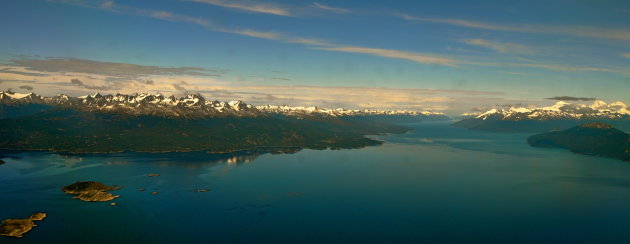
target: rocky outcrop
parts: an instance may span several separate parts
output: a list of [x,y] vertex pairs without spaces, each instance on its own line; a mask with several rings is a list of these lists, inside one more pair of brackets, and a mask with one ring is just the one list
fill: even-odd
[[62,187],[62,191],[68,194],[73,194],[77,195],[74,198],[84,201],[93,202],[97,202],[110,201],[120,196],[118,195],[114,195],[106,191],[117,190],[122,187],[107,186],[99,182],[89,181],[78,181],[70,185]]
[[36,213],[26,219],[9,219],[3,220],[0,226],[0,236],[17,237],[22,237],[26,233],[30,231],[33,227],[37,226],[33,221],[41,221],[46,217],[46,213]]

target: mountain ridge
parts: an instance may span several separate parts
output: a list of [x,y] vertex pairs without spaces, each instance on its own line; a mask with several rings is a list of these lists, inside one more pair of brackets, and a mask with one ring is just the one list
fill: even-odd
[[394,124],[409,119],[420,121],[429,117],[441,117],[432,113],[425,114],[418,112],[396,112],[336,109],[332,110],[309,107],[268,106],[260,108],[238,101],[223,102],[206,100],[203,96],[193,94],[178,98],[152,94],[118,95],[103,95],[99,93],[78,97],[59,95],[52,97],[44,97],[33,93],[25,94],[9,92],[0,92],[0,149],[13,150],[30,150],[73,153],[107,153],[128,151],[139,152],[181,152],[204,151],[211,153],[222,153],[249,150],[265,150],[281,152],[293,152],[300,149],[327,149],[358,148],[383,144],[382,142],[366,137],[366,135],[407,132],[410,128]]
[[476,130],[499,132],[543,132],[555,130],[563,130],[583,123],[594,122],[600,122],[609,123],[625,131],[630,130],[630,111],[627,105],[619,101],[608,104],[600,100],[596,100],[590,105],[571,103],[560,101],[553,105],[544,107],[518,107],[514,106],[493,108],[483,112],[465,114],[465,118],[453,124],[454,126]]
[[574,103],[568,103],[563,101],[559,101],[553,105],[544,107],[521,107],[511,106],[508,108],[493,108],[483,112],[475,113],[465,113],[463,116],[474,119],[496,119],[517,121],[520,120],[541,120],[564,119],[617,119],[630,117],[630,111],[627,105],[619,101],[614,102],[609,104],[600,100],[596,100],[590,105]]
[[619,130],[608,124],[595,122],[582,124],[565,130],[538,134],[528,137],[527,142],[534,147],[554,147],[565,148],[575,153],[613,158],[619,159],[625,161],[630,161],[630,135]]
[[329,116],[333,117],[348,116],[413,116],[438,119],[449,119],[444,113],[427,111],[382,110],[350,109],[338,108],[334,109],[314,107],[305,107],[281,105],[268,105],[254,106],[239,100],[224,102],[213,100],[207,100],[199,94],[189,94],[183,97],[165,96],[161,94],[139,93],[132,95],[121,94],[111,95],[103,95],[99,93],[76,97],[72,97],[62,94],[50,97],[41,96],[34,93],[25,94],[8,91],[1,91],[0,96],[0,104],[15,105],[21,105],[36,104],[76,109],[86,111],[119,112],[137,116],[146,115],[168,117],[183,117],[187,118],[204,117],[256,117],[272,115],[280,115],[296,117],[313,116]]

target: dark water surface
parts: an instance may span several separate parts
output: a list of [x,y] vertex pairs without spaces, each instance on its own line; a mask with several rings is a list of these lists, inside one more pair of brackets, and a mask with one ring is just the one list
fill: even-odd
[[[526,134],[502,134],[471,131],[436,122],[409,125],[416,129],[411,133],[378,137],[388,143],[381,146],[349,150],[304,150],[294,154],[262,154],[252,153],[212,156],[203,153],[131,154],[67,156],[45,153],[15,153],[2,156],[7,163],[0,166],[0,218],[25,218],[35,211],[47,212],[49,217],[20,239],[0,237],[0,243],[234,243],[302,243],[306,242],[323,243],[353,242],[358,243],[451,243],[455,242],[482,243],[494,242],[507,243],[630,243],[630,164],[615,160],[574,154],[563,150],[532,148],[525,143]],[[92,180],[125,187],[112,193],[122,195],[115,201],[119,206],[83,202],[61,192],[60,187],[78,180]],[[150,173],[159,173],[160,177],[146,177]],[[194,192],[205,187],[210,192]]]

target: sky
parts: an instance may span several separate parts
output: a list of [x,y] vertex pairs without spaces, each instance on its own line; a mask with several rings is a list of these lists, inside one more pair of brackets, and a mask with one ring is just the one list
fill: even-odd
[[376,109],[427,110],[456,114],[494,105],[525,104],[547,105],[563,99],[589,103],[594,99],[630,103],[630,1],[497,1],[406,1],[350,0],[295,1],[281,0],[161,0],[142,1],[26,0],[4,0],[0,5],[0,89],[18,92],[33,92],[47,96],[59,94],[80,95],[98,92],[105,94],[146,92],[179,95],[198,93],[215,100],[240,100],[257,105],[265,104]]

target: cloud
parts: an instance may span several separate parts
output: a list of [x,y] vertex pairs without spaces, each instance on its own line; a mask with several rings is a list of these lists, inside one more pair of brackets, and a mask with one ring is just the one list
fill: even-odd
[[292,79],[280,77],[273,77],[270,79],[276,80],[287,81],[291,81]]
[[490,30],[512,32],[539,33],[545,34],[564,35],[579,37],[602,39],[623,40],[630,40],[630,31],[622,29],[612,29],[600,27],[584,26],[568,26],[546,25],[504,25],[480,22],[468,20],[443,18],[429,18],[394,12],[393,15],[406,20],[424,22],[438,23],[464,27],[470,28]]
[[571,101],[592,101],[597,99],[595,98],[580,97],[564,96],[557,96],[555,97],[546,98],[544,99],[553,100]]
[[[222,101],[237,100],[242,100],[255,105],[261,105],[270,104],[275,105],[308,106],[316,106],[328,108],[332,106],[353,109],[367,108],[372,109],[425,110],[452,110],[457,108],[474,106],[484,101],[487,97],[505,96],[500,92],[460,90],[424,89],[410,89],[375,87],[336,87],[314,86],[276,85],[251,85],[226,81],[219,81],[209,77],[163,76],[153,76],[149,79],[140,78],[127,80],[123,79],[113,80],[108,80],[109,76],[103,76],[91,74],[82,74],[68,73],[50,75],[50,80],[65,80],[70,82],[38,82],[37,88],[44,95],[55,95],[59,93],[78,96],[87,94],[91,90],[107,92],[130,94],[138,92],[158,92],[164,94],[173,94],[179,96],[193,93],[199,93],[205,96]],[[17,87],[22,81],[8,81],[2,84],[5,87]]]
[[621,54],[621,56],[628,58],[630,58],[630,53],[625,53]]
[[246,30],[241,30],[227,31],[236,34],[265,39],[276,40],[280,40],[284,39],[283,35],[278,33],[272,32],[257,31],[249,29],[244,29]]
[[260,94],[260,96],[257,95],[255,96],[250,97],[251,101],[255,101],[265,103],[273,103],[279,101],[285,101],[288,99],[283,99],[278,97],[271,94]]
[[11,70],[10,68],[5,68],[0,70],[0,73],[9,74],[14,74],[26,76],[37,76],[41,77],[48,76],[47,74],[37,73],[31,72],[27,72]]
[[[296,37],[288,36],[282,33],[244,29],[240,30],[230,29],[218,26],[205,19],[170,13],[161,15],[170,17],[166,18],[160,18],[169,21],[186,22],[202,26],[211,30],[259,38],[279,41],[287,43],[292,43],[304,45],[312,49],[339,52],[367,54],[381,57],[401,59],[412,61],[417,63],[438,65],[456,67],[460,64],[466,64],[486,66],[501,67],[509,66],[514,67],[522,67],[544,69],[559,71],[584,71],[607,72],[616,72],[610,69],[593,67],[572,67],[552,64],[504,63],[497,64],[493,63],[474,62],[454,59],[442,55],[426,54],[397,50],[343,45],[336,44],[322,40],[310,38]],[[494,47],[505,51],[509,49],[524,52],[532,49],[516,44],[504,44],[500,48],[495,42]],[[132,13],[152,13],[157,12],[152,10],[133,10]],[[156,16],[147,15],[151,17]]]
[[341,47],[315,47],[312,49],[341,52],[356,53],[369,54],[382,57],[402,59],[413,61],[418,63],[429,64],[435,64],[454,67],[460,61],[443,57],[442,57],[403,51],[387,49],[370,48],[353,46],[343,46]]
[[484,66],[497,67],[519,67],[528,68],[543,69],[555,71],[570,72],[597,72],[620,73],[624,73],[617,70],[606,68],[599,67],[579,66],[572,66],[562,65],[547,63],[521,63],[505,62],[499,63],[487,62],[465,61],[464,60],[463,64]]
[[109,86],[97,86],[85,84],[85,83],[78,79],[72,79],[70,82],[71,84],[88,89],[97,90],[109,90],[112,88]]
[[[214,31],[236,34],[252,37],[279,41],[287,43],[294,43],[308,46],[314,49],[341,52],[369,54],[382,57],[395,58],[408,60],[424,64],[434,64],[454,67],[457,61],[436,55],[422,54],[389,49],[383,49],[355,46],[348,46],[335,44],[321,40],[309,38],[287,36],[281,33],[248,29],[230,29],[219,26],[206,19],[176,14],[168,12],[145,9],[138,9],[117,4],[106,10],[122,13],[133,14],[156,18],[168,21],[181,22],[196,24]],[[210,0],[192,0],[190,1],[214,2]],[[218,2],[224,3],[222,0]]]
[[102,8],[110,8],[114,5],[113,1],[105,1],[101,3],[100,6]]
[[283,16],[293,16],[293,14],[289,12],[289,9],[275,4],[265,3],[250,1],[244,1],[222,0],[183,0],[188,1],[209,4],[227,8],[229,8],[251,12]]
[[183,85],[190,85],[186,82],[184,81],[180,81],[176,83],[171,84],[173,85],[171,86],[176,90],[178,94],[182,95],[186,95],[192,93]]
[[136,81],[143,84],[149,85],[153,85],[156,83],[153,80],[149,79],[138,79],[134,80]]
[[196,67],[166,67],[139,65],[126,63],[104,62],[90,60],[70,58],[49,58],[45,59],[26,59],[12,60],[12,65],[23,67],[30,71],[51,72],[60,72],[87,73],[119,77],[133,77],[153,75],[180,75],[203,76],[212,76],[215,70],[207,69]]
[[329,6],[315,2],[315,3],[311,4],[316,8],[331,12],[341,14],[345,13],[349,13],[350,11],[349,9],[334,7]]
[[[249,29],[233,29],[222,27],[206,19],[167,12],[147,9],[140,9],[122,5],[116,4],[108,8],[100,8],[105,10],[120,13],[145,16],[169,21],[189,23],[197,25],[216,31],[241,35],[252,37],[278,41],[288,43],[300,44],[312,49],[338,52],[357,53],[389,58],[403,59],[423,64],[430,64],[456,67],[460,64],[500,67],[524,67],[569,72],[575,71],[620,72],[618,71],[605,68],[593,67],[576,67],[541,63],[537,64],[525,63],[494,63],[460,60],[452,58],[442,55],[418,53],[391,49],[385,49],[357,46],[352,46],[337,44],[326,41],[310,38],[296,37],[288,36],[284,34],[275,32],[253,30]],[[530,27],[514,27],[479,23],[462,20],[421,18],[403,14],[395,14],[398,16],[407,19],[417,21],[424,21],[453,24],[476,28],[502,30],[507,31],[529,31],[533,32],[547,27],[542,26]],[[93,7],[81,2],[66,0],[62,3],[66,3],[89,7]],[[193,74],[194,70],[187,73]],[[209,77],[213,74],[207,74]]]
[[32,91],[34,88],[31,86],[27,85],[23,85],[18,87],[21,89],[28,90],[28,91]]
[[528,76],[531,74],[527,73],[517,72],[503,71],[499,71],[499,72],[512,75],[523,76]]
[[535,49],[524,45],[512,43],[503,43],[492,41],[481,39],[464,39],[460,41],[466,44],[471,45],[478,46],[493,50],[499,53],[505,53],[526,54],[531,54],[535,53]]
[[222,7],[256,13],[267,14],[279,16],[292,17],[314,15],[322,11],[340,14],[349,13],[351,10],[343,8],[334,7],[315,2],[310,5],[304,6],[292,6],[282,5],[275,3],[262,2],[249,0],[250,1],[218,0],[180,0],[185,1],[209,4]]

